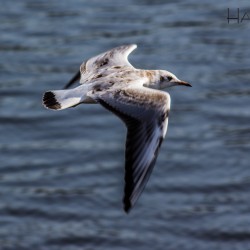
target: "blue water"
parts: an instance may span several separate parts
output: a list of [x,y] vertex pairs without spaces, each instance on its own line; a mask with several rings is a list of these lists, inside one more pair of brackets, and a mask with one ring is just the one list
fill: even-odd
[[[219,250],[250,249],[250,61],[249,53],[250,39],[250,21],[227,23],[227,7],[235,15],[239,6],[241,17],[246,11],[250,14],[249,1],[234,2],[209,0],[201,1],[190,0],[168,1],[158,0],[98,1],[36,0],[8,1],[0,0],[0,208],[0,250],[39,250],[122,249]],[[124,148],[126,130],[121,121],[98,105],[85,105],[59,112],[55,112],[44,109],[41,103],[43,91],[62,88],[83,61],[110,48],[127,43],[138,43],[138,48],[130,57],[130,62],[138,68],[166,69],[192,84],[193,88],[176,88],[170,90],[172,104],[167,137],[162,146],[155,168],[144,192],[129,216],[122,211]]]

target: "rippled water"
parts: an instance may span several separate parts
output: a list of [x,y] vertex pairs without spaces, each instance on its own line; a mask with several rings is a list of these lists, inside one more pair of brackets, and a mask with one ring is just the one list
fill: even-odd
[[[128,249],[209,250],[250,249],[250,139],[250,59],[249,55],[250,37],[250,21],[227,23],[227,8],[230,7],[234,15],[238,7],[244,12],[249,11],[249,1],[242,1],[232,4],[225,1],[165,1],[133,0],[123,1],[56,1],[40,0],[6,1],[0,0],[0,144],[0,249],[14,250],[25,249],[71,249]],[[83,60],[118,45],[137,42],[138,48],[131,56],[131,61],[137,68],[168,69],[181,78],[192,83],[193,88],[176,88],[169,91],[172,97],[172,107],[167,138],[163,143],[157,163],[146,189],[131,213],[127,216],[122,209],[124,145],[126,129],[118,119],[98,105],[87,105],[59,112],[46,111],[41,104],[42,93],[49,89],[60,89],[78,68]]]

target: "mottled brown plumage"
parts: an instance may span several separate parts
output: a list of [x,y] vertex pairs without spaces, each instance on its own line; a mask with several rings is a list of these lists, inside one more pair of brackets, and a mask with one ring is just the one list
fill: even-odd
[[92,58],[82,64],[79,71],[66,86],[67,88],[71,86],[76,79],[80,77],[80,86],[74,89],[67,90],[49,91],[44,94],[44,104],[47,108],[54,109],[63,109],[83,103],[98,103],[119,117],[125,124],[127,128],[127,134],[125,156],[125,183],[123,203],[125,212],[129,212],[136,202],[141,194],[148,180],[156,161],[159,150],[166,133],[170,108],[170,98],[169,94],[159,90],[176,85],[192,86],[186,82],[181,81],[173,74],[167,71],[161,70],[142,70],[134,68],[127,60],[128,55],[138,46],[135,45],[125,45],[110,50]]

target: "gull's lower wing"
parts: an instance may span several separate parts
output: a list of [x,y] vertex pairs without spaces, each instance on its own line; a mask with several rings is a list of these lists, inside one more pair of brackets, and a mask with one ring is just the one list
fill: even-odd
[[142,192],[153,169],[158,153],[160,147],[167,130],[168,118],[170,107],[170,95],[161,91],[144,88],[127,88],[124,89],[106,93],[99,95],[96,99],[99,103],[122,119],[126,125],[128,130],[127,134],[125,158],[125,177],[124,202],[124,209],[127,213],[133,207]]

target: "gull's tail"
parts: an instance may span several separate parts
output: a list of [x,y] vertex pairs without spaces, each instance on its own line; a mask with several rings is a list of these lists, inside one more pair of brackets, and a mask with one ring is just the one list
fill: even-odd
[[54,90],[45,92],[44,96],[43,97],[43,104],[46,108],[56,110],[60,110],[75,106],[83,102],[86,102],[87,100],[85,89],[81,86],[79,87],[74,89],[64,90]]

